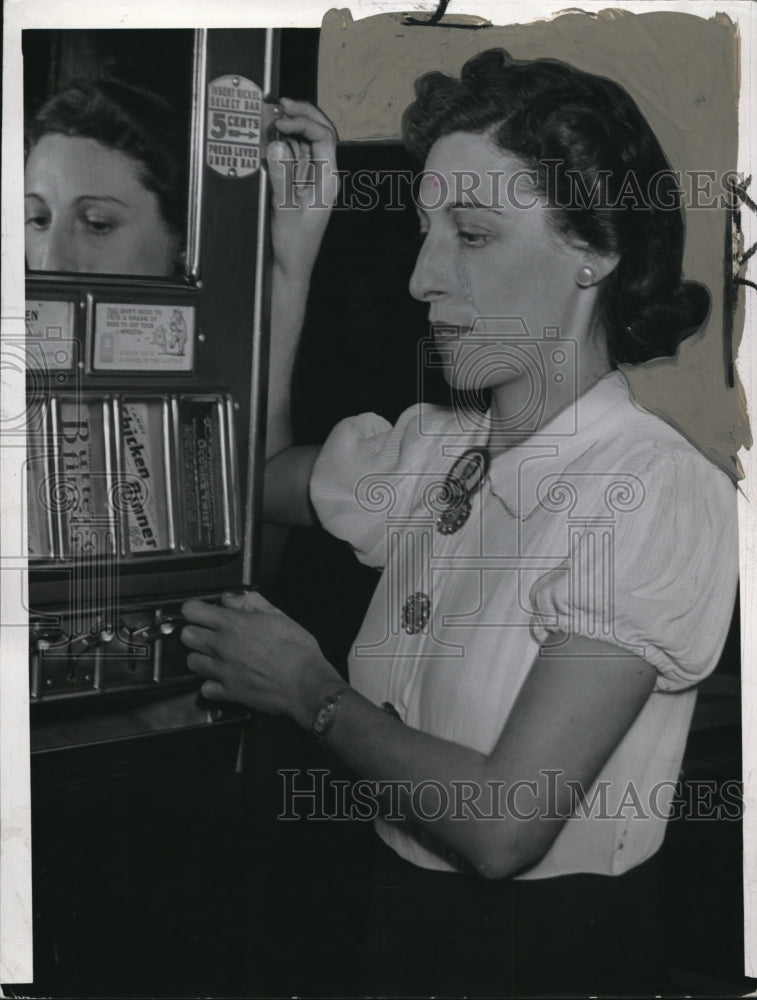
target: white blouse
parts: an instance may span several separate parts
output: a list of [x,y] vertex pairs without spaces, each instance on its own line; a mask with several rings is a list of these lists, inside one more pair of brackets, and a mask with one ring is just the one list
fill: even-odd
[[[716,667],[730,621],[737,583],[736,493],[733,482],[671,426],[632,402],[624,375],[614,371],[524,442],[494,457],[482,489],[473,497],[471,517],[457,532],[445,536],[434,527],[441,505],[440,487],[456,456],[489,438],[488,418],[424,404],[407,409],[394,427],[373,413],[343,420],[331,433],[318,458],[311,481],[311,498],[323,526],[352,545],[361,561],[384,570],[349,658],[351,685],[377,705],[390,701],[407,725],[489,754],[494,748],[519,691],[548,632],[577,634],[611,643],[646,658],[659,672],[655,690],[588,792],[585,805],[570,816],[542,861],[518,877],[537,878],[580,872],[619,874],[649,858],[662,842],[700,680]],[[445,870],[456,867],[448,852],[407,824],[378,819],[377,832],[401,856],[422,867]]]

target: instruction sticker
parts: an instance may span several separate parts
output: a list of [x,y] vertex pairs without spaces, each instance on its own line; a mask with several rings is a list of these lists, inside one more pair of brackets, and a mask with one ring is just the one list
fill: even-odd
[[209,167],[225,177],[240,178],[256,172],[260,167],[263,102],[261,89],[252,81],[242,76],[228,75],[214,79],[208,83],[206,161]]
[[94,355],[93,367],[98,370],[131,371],[190,372],[193,368],[194,338],[194,307],[185,306],[129,303],[98,303],[95,310]]
[[74,303],[69,301],[47,300],[26,300],[25,315],[25,324],[29,369],[46,373],[52,370],[71,370],[75,362],[76,346],[74,338]]

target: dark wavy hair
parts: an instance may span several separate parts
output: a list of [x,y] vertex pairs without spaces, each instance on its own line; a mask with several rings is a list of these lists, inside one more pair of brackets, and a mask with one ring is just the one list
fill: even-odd
[[[535,176],[538,189],[556,210],[554,224],[569,238],[581,240],[600,253],[619,255],[619,263],[599,285],[598,312],[613,363],[636,363],[675,354],[681,341],[695,332],[706,320],[711,299],[704,285],[682,279],[684,228],[681,196],[669,164],[649,124],[627,92],[617,84],[554,59],[514,60],[505,49],[490,49],[470,59],[463,67],[459,80],[436,71],[416,81],[416,98],[403,117],[403,136],[410,153],[424,160],[436,139],[457,131],[489,134],[497,147],[518,157]],[[600,196],[576,198],[578,188],[587,194],[596,184]],[[652,191],[655,197],[636,197]]]
[[76,79],[44,103],[25,128],[26,156],[43,136],[53,133],[93,139],[130,157],[137,162],[141,183],[157,196],[164,219],[174,233],[183,238],[186,224],[187,186],[187,141],[183,130],[177,126],[177,114],[163,98],[149,90],[115,78]]

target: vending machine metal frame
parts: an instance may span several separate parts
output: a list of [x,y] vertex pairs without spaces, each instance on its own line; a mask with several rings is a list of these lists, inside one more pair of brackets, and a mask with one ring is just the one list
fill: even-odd
[[119,722],[135,700],[142,706],[162,700],[172,692],[189,691],[167,728],[239,717],[239,710],[211,709],[194,698],[198,683],[188,670],[180,638],[182,601],[191,595],[217,601],[221,592],[254,586],[259,571],[261,475],[265,410],[269,287],[268,191],[263,160],[271,107],[278,85],[278,34],[273,29],[199,29],[195,32],[186,257],[186,268],[178,278],[30,272],[27,278],[27,507],[29,514],[29,597],[31,644],[32,745],[42,749],[88,742],[86,715],[62,739],[50,734],[66,705],[92,703],[88,716],[97,718],[93,731],[119,739]]

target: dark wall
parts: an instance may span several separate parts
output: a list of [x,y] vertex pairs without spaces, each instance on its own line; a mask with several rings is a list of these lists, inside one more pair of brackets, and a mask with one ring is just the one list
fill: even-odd
[[189,126],[194,32],[188,29],[142,30],[89,29],[60,31],[41,29],[28,29],[23,32],[22,45],[24,64],[24,102],[27,113],[34,114],[39,105],[75,78],[103,75],[116,75],[155,91],[165,97],[176,109],[177,113]]

